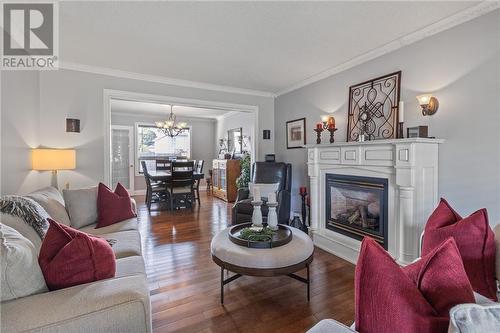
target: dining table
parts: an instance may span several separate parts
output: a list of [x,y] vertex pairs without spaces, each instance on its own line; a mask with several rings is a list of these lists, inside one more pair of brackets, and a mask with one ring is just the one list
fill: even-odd
[[[151,180],[155,181],[168,182],[171,180],[172,176],[170,171],[160,170],[152,170],[148,172]],[[204,178],[204,174],[195,172],[193,174],[193,179],[196,180],[200,180]]]

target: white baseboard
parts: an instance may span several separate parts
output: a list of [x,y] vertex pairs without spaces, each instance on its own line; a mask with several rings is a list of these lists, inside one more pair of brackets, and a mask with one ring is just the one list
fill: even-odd
[[336,239],[330,237],[314,230],[313,237],[314,245],[322,249],[355,265],[357,261],[359,254],[359,249],[354,246],[350,244],[346,244]]

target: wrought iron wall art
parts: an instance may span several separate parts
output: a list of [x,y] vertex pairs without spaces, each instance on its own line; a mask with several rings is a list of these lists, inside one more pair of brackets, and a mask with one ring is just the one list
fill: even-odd
[[401,71],[390,74],[367,81],[350,87],[349,96],[348,124],[347,141],[357,141],[361,134],[367,140],[386,139],[395,138],[397,134],[398,114],[400,95],[400,89]]

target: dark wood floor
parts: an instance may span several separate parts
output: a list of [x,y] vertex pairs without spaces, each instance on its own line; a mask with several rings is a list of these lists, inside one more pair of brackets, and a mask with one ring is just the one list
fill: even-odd
[[201,207],[195,207],[194,212],[186,210],[172,212],[164,211],[154,211],[150,214],[145,206],[143,197],[137,197],[141,233],[145,260],[151,295],[154,332],[161,332],[304,332],[323,318],[333,318],[350,325],[354,317],[354,266],[320,249],[316,248],[313,262],[311,266],[311,302],[306,301],[305,285],[286,276],[273,278],[243,277],[226,286],[225,303],[222,307],[219,298],[220,268],[212,262],[210,252],[210,241],[217,232],[227,227],[230,220],[230,205],[218,199],[201,193]]

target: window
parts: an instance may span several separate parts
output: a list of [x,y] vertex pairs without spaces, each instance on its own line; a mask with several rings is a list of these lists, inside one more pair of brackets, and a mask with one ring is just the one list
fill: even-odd
[[156,160],[166,160],[181,157],[189,159],[191,155],[191,143],[190,128],[186,128],[182,133],[175,137],[171,137],[166,135],[154,125],[146,124],[136,124],[137,141],[136,142],[137,162],[136,166],[137,174],[143,174],[141,161],[145,160],[148,170],[156,170]]

